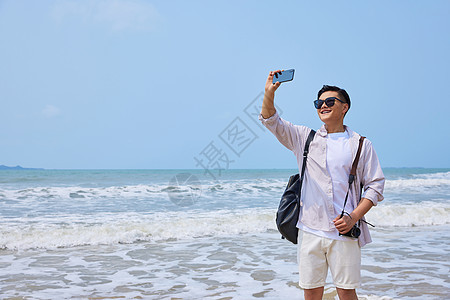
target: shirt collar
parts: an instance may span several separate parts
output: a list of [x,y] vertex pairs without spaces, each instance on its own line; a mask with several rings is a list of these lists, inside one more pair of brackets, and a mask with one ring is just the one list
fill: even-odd
[[[325,137],[329,134],[328,133],[325,127],[325,124],[323,124],[317,132],[320,136]],[[348,126],[344,125],[344,128],[346,132],[347,132],[349,137],[352,138],[355,134],[355,132],[351,130]],[[359,139],[359,136],[358,137]]]

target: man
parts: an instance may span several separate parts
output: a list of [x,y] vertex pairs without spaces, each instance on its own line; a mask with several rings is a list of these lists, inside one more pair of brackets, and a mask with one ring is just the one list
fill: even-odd
[[[310,145],[301,197],[301,208],[298,222],[299,234],[298,258],[299,262],[299,285],[304,291],[305,299],[322,299],[326,277],[329,267],[340,299],[357,299],[356,290],[360,283],[361,253],[360,247],[371,242],[367,224],[357,220],[364,220],[364,216],[374,205],[383,200],[384,178],[377,156],[371,142],[365,138],[363,145],[354,182],[349,190],[348,180],[352,164],[358,148],[360,136],[344,125],[344,118],[351,105],[350,98],[345,90],[332,86],[325,86],[318,92],[318,98],[314,103],[319,117],[324,124],[316,133]],[[295,154],[301,172],[304,145],[311,129],[305,126],[295,125],[279,117],[274,106],[275,91],[279,88],[280,82],[273,83],[274,75],[282,71],[271,71],[267,79],[261,113],[259,119],[277,138],[281,143]],[[358,222],[362,233],[357,239],[341,235],[349,231]],[[345,209],[346,214],[341,218],[345,198],[348,189],[349,194]],[[361,184],[365,193],[361,195]]]

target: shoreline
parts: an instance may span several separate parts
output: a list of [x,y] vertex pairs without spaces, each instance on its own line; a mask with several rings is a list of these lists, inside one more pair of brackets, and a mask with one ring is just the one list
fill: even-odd
[[[47,250],[26,250],[20,251],[0,250],[0,262],[4,275],[0,275],[0,287],[6,297],[25,297],[31,295],[36,299],[83,297],[102,299],[116,297],[154,299],[199,299],[203,298],[212,299],[291,299],[303,294],[297,283],[298,277],[296,246],[279,238],[278,231],[258,234],[237,234],[220,237],[216,236],[155,242],[143,242],[128,244],[85,246]],[[378,231],[372,230],[373,242],[362,249],[362,287],[356,290],[361,299],[413,299],[419,295],[423,299],[436,299],[436,296],[443,298],[450,293],[450,285],[446,282],[448,266],[444,260],[447,254],[450,224],[426,228],[409,228],[400,231],[396,228]],[[328,276],[325,296],[333,299],[335,291]]]

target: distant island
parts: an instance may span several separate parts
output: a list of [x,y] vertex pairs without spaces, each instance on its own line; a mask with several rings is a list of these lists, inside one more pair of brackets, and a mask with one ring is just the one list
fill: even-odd
[[11,167],[3,165],[0,165],[0,170],[45,170],[42,168],[26,168],[19,166],[21,165],[14,166],[16,167]]

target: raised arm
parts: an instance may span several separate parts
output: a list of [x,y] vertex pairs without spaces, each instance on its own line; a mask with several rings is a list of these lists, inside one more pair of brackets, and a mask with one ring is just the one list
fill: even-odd
[[271,71],[265,84],[265,91],[261,113],[258,118],[266,128],[268,128],[284,146],[295,153],[303,153],[303,148],[304,142],[311,129],[305,126],[295,125],[281,118],[278,114],[274,106],[274,94],[280,85],[280,81],[273,84],[273,79],[276,73],[283,70]]
[[275,92],[281,84],[280,82],[275,82],[277,83],[273,84],[273,78],[277,72],[281,72],[281,70],[276,70],[278,71],[271,71],[267,79],[265,86],[265,92],[262,107],[261,113],[264,118],[266,119],[272,116],[276,111],[275,107],[274,106],[274,100]]

